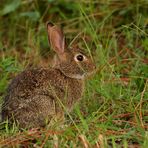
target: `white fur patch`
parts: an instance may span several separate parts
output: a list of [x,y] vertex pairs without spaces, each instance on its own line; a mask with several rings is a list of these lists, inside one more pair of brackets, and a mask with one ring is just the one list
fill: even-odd
[[86,74],[81,75],[77,74],[69,77],[72,77],[70,78],[80,79],[84,79],[85,75]]

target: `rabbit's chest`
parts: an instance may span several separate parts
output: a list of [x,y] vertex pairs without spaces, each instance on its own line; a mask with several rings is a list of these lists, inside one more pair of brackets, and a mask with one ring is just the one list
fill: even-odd
[[84,84],[83,83],[85,82],[81,81],[72,81],[72,82],[68,84],[67,93],[66,104],[68,109],[71,110],[72,110],[73,107],[75,103],[77,103],[82,97],[84,90]]
[[73,106],[76,102],[78,102],[82,96],[84,89],[84,83],[83,81],[70,79],[69,78],[67,79],[63,79],[65,80],[60,79],[59,81],[55,80],[56,82],[56,83],[53,81],[49,81],[48,83],[48,87],[44,89],[47,95],[48,94],[51,99],[51,95],[52,97],[55,101],[60,103],[61,105],[61,101],[63,105],[69,110],[71,110]]

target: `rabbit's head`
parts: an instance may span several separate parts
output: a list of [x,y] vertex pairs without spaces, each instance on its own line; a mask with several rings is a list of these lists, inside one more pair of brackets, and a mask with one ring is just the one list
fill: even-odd
[[95,70],[95,66],[93,62],[90,57],[86,56],[82,50],[78,48],[66,48],[65,43],[64,36],[62,31],[58,26],[51,24],[53,23],[49,23],[47,24],[48,36],[49,42],[51,46],[56,53],[56,55],[54,61],[54,67],[58,69],[66,76],[71,78],[82,79],[89,75]]

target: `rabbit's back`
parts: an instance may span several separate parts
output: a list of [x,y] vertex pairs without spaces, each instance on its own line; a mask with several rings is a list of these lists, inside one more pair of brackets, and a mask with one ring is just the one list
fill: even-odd
[[53,117],[55,118],[56,115],[60,113],[60,114],[63,113],[63,105],[70,111],[73,105],[81,96],[83,89],[83,85],[81,81],[67,77],[59,70],[57,69],[35,69],[33,70],[28,70],[23,72],[16,77],[11,83],[8,88],[8,92],[6,97],[5,98],[4,103],[2,109],[2,117],[4,121],[7,117],[10,121],[13,118],[21,124],[20,126],[25,128],[28,124],[32,124],[28,126],[35,127],[40,126],[44,126],[45,122],[45,120],[49,120]]

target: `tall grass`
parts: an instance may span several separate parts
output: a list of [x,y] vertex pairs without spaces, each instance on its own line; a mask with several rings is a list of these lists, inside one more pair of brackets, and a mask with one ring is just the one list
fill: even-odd
[[[148,2],[144,0],[132,0],[118,1],[110,0],[90,1],[80,0],[79,3],[76,1],[61,0],[57,1],[51,0],[36,0],[32,1],[20,0],[1,0],[0,7],[0,96],[1,102],[8,84],[16,74],[28,67],[45,66],[49,66],[53,54],[48,45],[46,29],[46,22],[49,20],[63,27],[67,38],[67,42],[74,44],[78,43],[79,46],[84,49],[95,59],[98,70],[94,76],[87,81],[85,93],[80,103],[76,105],[73,112],[67,116],[66,125],[63,129],[57,130],[54,127],[50,129],[44,129],[40,131],[33,130],[20,132],[15,125],[10,128],[7,123],[1,123],[2,128],[0,132],[0,145],[7,146],[31,145],[32,143],[37,146],[46,147],[53,144],[53,135],[57,134],[59,147],[126,147],[147,147],[148,143],[148,131],[147,133],[148,114],[147,110],[148,106],[148,65],[147,67],[148,59],[147,55],[148,49],[148,33],[147,29],[148,23]],[[35,143],[33,139],[37,140]]]

